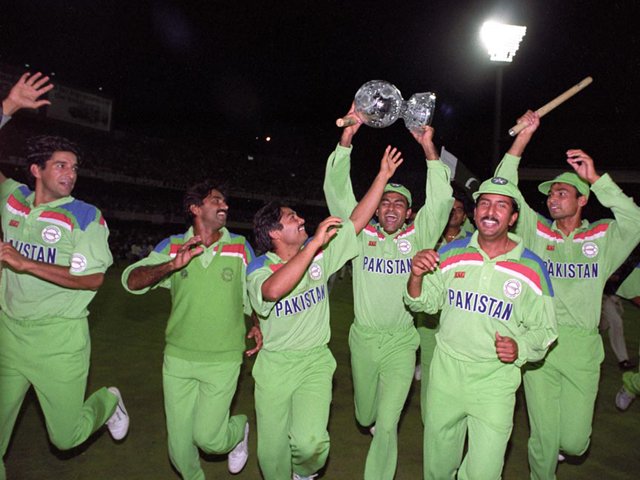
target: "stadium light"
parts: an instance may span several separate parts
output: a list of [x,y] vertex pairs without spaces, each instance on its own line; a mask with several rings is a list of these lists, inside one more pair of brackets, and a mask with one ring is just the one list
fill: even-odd
[[481,39],[487,48],[491,61],[500,62],[512,62],[522,40],[526,33],[526,26],[521,26],[505,24],[493,21],[487,21],[482,26],[480,33]]
[[480,32],[480,37],[487,49],[491,61],[496,63],[496,80],[495,109],[493,142],[492,167],[496,166],[499,159],[500,151],[500,139],[502,100],[503,65],[511,63],[526,32],[526,27],[514,25],[505,24],[494,21],[486,21],[482,26]]

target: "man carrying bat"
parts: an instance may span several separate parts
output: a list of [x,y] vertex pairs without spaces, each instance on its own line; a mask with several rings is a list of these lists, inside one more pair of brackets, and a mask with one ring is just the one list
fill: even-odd
[[[582,455],[589,446],[593,413],[598,386],[601,363],[604,357],[602,340],[598,332],[602,293],[607,279],[625,260],[640,240],[640,209],[613,181],[608,174],[599,175],[595,169],[593,159],[581,149],[571,149],[566,152],[567,162],[573,169],[539,185],[538,189],[547,196],[547,205],[552,221],[539,216],[522,198],[520,214],[515,230],[528,247],[544,260],[553,286],[558,328],[558,341],[544,361],[525,369],[524,382],[531,432],[528,448],[532,479],[554,479],[559,451],[572,455]],[[539,114],[529,111],[517,122],[525,125],[494,173],[517,184],[520,157],[540,123]],[[600,203],[613,211],[615,219],[606,219],[591,223],[581,217],[591,192],[595,194]]]

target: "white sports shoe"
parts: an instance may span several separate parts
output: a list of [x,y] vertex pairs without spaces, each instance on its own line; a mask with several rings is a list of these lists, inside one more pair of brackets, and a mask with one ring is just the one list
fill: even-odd
[[235,448],[228,454],[228,469],[230,473],[235,474],[239,473],[246,465],[248,458],[248,447],[249,425],[248,421],[245,425],[244,436],[243,440],[237,444]]
[[314,479],[319,475],[317,474],[313,474],[309,476],[302,476],[294,472],[293,475],[292,480],[310,480]]
[[615,403],[616,407],[621,411],[626,411],[637,396],[631,393],[630,393],[623,387],[616,393]]
[[559,462],[563,462],[567,459],[566,458],[562,453],[558,453],[558,462],[561,463]]
[[130,420],[120,392],[118,388],[113,386],[106,389],[118,398],[118,402],[115,410],[111,417],[107,420],[106,425],[111,435],[114,440],[121,440],[128,434]]

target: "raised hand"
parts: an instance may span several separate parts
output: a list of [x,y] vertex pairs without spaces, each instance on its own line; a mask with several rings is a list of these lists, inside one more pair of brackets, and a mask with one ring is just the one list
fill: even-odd
[[45,105],[52,104],[47,100],[39,98],[51,90],[55,86],[52,84],[47,84],[49,81],[49,76],[44,76],[39,72],[32,75],[28,73],[23,74],[16,84],[12,87],[7,98],[2,102],[3,112],[4,115],[10,116],[20,109],[25,108],[37,109]]
[[425,155],[428,160],[436,160],[440,157],[433,142],[434,131],[433,127],[425,125],[417,129],[409,130],[414,138],[423,148]]
[[581,178],[592,184],[600,178],[595,169],[593,159],[581,149],[571,149],[566,152],[567,157],[567,161]]
[[395,148],[396,147],[387,146],[384,153],[381,161],[380,172],[382,174],[386,177],[387,180],[392,178],[394,174],[397,169],[403,162],[402,153]]
[[338,226],[342,224],[342,219],[334,216],[330,216],[323,220],[318,226],[313,237],[312,242],[314,242],[316,247],[319,248],[323,245],[327,243],[333,236],[337,234],[338,230]]

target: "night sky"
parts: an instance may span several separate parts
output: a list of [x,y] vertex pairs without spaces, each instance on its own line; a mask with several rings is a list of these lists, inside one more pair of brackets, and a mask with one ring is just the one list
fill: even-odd
[[[0,4],[0,63],[56,73],[56,81],[107,96],[114,100],[114,128],[180,138],[204,138],[249,149],[266,149],[306,161],[322,161],[340,136],[334,119],[346,112],[357,88],[366,81],[379,78],[393,82],[407,99],[414,92],[433,91],[439,96],[434,121],[438,145],[444,145],[466,164],[486,174],[492,149],[496,64],[491,64],[479,41],[479,26],[490,17],[528,28],[514,62],[504,68],[501,150],[508,148],[507,130],[527,107],[536,109],[589,74],[595,83],[543,119],[543,126],[527,153],[526,166],[563,166],[565,149],[581,146],[593,155],[601,169],[638,168],[637,152],[640,146],[640,34],[638,30],[639,9],[637,0],[587,1],[383,1],[167,1],[3,0]],[[376,155],[387,142],[402,147],[407,156],[421,156],[401,121],[384,130],[362,129],[355,142],[359,156]],[[274,138],[269,145],[260,145],[267,134]]]

